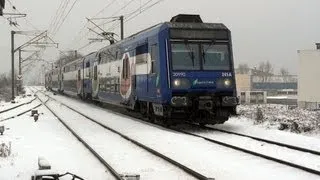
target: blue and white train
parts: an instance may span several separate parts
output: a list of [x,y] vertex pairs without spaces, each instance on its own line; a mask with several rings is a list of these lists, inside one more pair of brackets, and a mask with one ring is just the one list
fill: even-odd
[[179,15],[172,18],[170,22],[162,23],[146,29],[118,42],[114,43],[88,55],[60,67],[59,66],[46,74],[46,88],[73,95],[77,95],[84,99],[89,99],[119,106],[139,112],[151,120],[161,120],[169,124],[174,124],[186,121],[190,121],[202,124],[212,124],[223,123],[235,112],[238,102],[234,72],[231,32],[224,24],[216,23],[203,23],[199,15]]

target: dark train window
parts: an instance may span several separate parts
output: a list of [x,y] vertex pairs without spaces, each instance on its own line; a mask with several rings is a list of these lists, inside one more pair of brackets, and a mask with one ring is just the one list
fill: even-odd
[[128,57],[126,56],[123,60],[123,65],[122,78],[124,79],[128,79],[129,77],[130,66]]
[[145,45],[138,46],[136,49],[136,64],[140,64],[147,63],[147,59],[148,55],[147,57],[148,49],[148,44],[143,44]]
[[94,66],[94,80],[97,80],[97,66]]
[[101,53],[99,53],[98,58],[98,64],[101,64],[102,60],[102,56]]
[[154,45],[152,45],[151,48],[151,73],[156,73],[156,64],[158,52],[158,45],[156,44]]
[[81,70],[78,70],[78,79],[80,82],[81,78]]

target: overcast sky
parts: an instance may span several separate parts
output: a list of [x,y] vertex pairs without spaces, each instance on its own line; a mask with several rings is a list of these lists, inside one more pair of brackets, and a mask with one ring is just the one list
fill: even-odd
[[[315,49],[314,42],[320,42],[320,0],[314,0],[212,0],[164,0],[164,1],[138,16],[125,24],[125,34],[126,36],[160,22],[169,21],[171,17],[179,13],[200,14],[205,22],[220,22],[225,24],[231,29],[233,37],[234,58],[236,64],[243,63],[247,63],[253,66],[257,65],[260,61],[265,61],[269,60],[274,65],[276,70],[282,67],[288,68],[291,72],[296,73],[297,69],[297,49]],[[78,0],[62,26],[54,36],[54,40],[60,43],[60,50],[67,50],[78,49],[88,43],[88,38],[97,37],[92,33],[86,33],[89,31],[85,27],[86,22],[85,17],[94,17],[99,11],[113,0]],[[61,0],[10,0],[16,7],[19,11],[27,14],[27,21],[31,22],[32,26],[23,19],[16,19],[20,26],[21,30],[33,30],[32,25],[40,30],[47,30],[55,16]],[[0,72],[6,72],[10,71],[10,30],[19,30],[8,25],[8,21],[0,17]],[[116,0],[111,6],[107,8],[96,17],[108,17],[114,14],[131,0]],[[131,13],[149,0],[136,0],[115,15],[127,14]],[[49,60],[54,60],[57,56],[58,52],[55,48],[50,48],[45,52],[43,57]],[[81,53],[87,53],[93,51],[107,44],[100,43],[81,49]],[[17,36],[17,45],[19,45],[28,39],[23,36]],[[5,12],[12,12],[10,5],[7,1]],[[69,5],[66,11],[68,11],[75,0],[71,0]],[[113,24],[104,25],[105,29],[111,28]],[[23,57],[29,55],[24,52]],[[104,21],[97,21],[98,24]]]

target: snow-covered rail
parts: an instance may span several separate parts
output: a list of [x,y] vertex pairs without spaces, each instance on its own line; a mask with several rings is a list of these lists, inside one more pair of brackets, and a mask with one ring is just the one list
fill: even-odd
[[[80,111],[85,115],[94,119],[128,136],[146,144],[161,153],[196,170],[209,176],[213,174],[218,178],[224,179],[226,176],[230,179],[241,177],[264,179],[269,179],[270,175],[277,177],[289,177],[291,176],[295,178],[299,177],[303,179],[318,179],[319,175],[305,170],[300,172],[301,169],[297,171],[296,167],[274,161],[242,151],[225,146],[217,143],[213,143],[203,138],[216,139],[227,144],[230,137],[223,133],[219,136],[213,137],[212,129],[208,136],[195,132],[196,136],[183,135],[183,134],[142,120],[138,117],[135,118],[117,109],[105,109],[89,103],[85,103],[76,99],[58,95],[53,97],[50,92],[45,94],[58,101],[61,107],[67,108],[62,106],[61,102],[71,107]],[[309,157],[305,159],[305,157],[300,157],[295,154],[293,158],[297,158],[295,162],[299,162],[301,166],[306,165],[307,168],[317,170],[320,168],[319,163],[315,163],[318,159],[313,160]],[[255,143],[251,142],[249,146],[261,154],[269,154],[264,151],[260,151],[260,147],[268,146],[270,145],[255,140]],[[246,137],[234,137],[233,141],[241,141],[237,143],[232,142],[231,145],[242,147],[240,144],[249,145],[242,140]],[[279,155],[276,148],[270,148],[266,150],[272,151],[275,154]],[[246,167],[250,166],[254,173],[248,174]],[[288,160],[280,156],[277,156],[279,160]],[[281,155],[286,148],[281,147]],[[254,141],[249,138],[245,138],[248,140]],[[305,164],[310,161],[312,163]],[[304,161],[301,165],[300,161]],[[246,146],[242,149],[247,149]],[[288,156],[293,155],[288,153]],[[57,109],[56,112],[61,111]],[[290,163],[292,161],[286,161]]]
[[27,108],[27,109],[25,108],[20,111],[19,111],[13,115],[5,118],[4,119],[0,119],[0,122],[6,121],[11,119],[25,114],[31,111],[31,110],[41,106],[43,104],[39,103],[41,104],[38,104],[31,108]]
[[[218,144],[226,147],[230,148],[246,153],[263,158],[269,160],[286,165],[292,167],[320,176],[320,171],[312,168],[285,160],[268,155],[261,153],[260,153],[256,151],[241,147],[237,145],[232,145],[234,144],[227,142],[229,143],[220,140],[208,137],[207,137],[204,135],[200,135],[196,133],[185,130],[177,129],[178,128],[173,128],[173,130],[193,136],[201,138],[212,143]],[[299,160],[299,156],[297,156],[297,160]],[[314,165],[317,166],[317,164]]]
[[[40,93],[41,93],[52,100],[57,102],[69,109],[75,112],[98,125],[118,135],[128,141],[132,143],[145,150],[153,155],[158,157],[164,160],[182,170],[191,176],[197,179],[204,180],[215,179],[213,178],[209,178],[190,168],[180,163],[161,153],[125,135],[120,132],[105,125],[99,122],[92,118],[91,118],[77,110],[61,102],[59,102],[55,99],[45,94],[40,91]],[[91,151],[93,152],[95,156],[97,156],[99,160],[104,161],[103,163],[109,164],[103,160],[103,159],[98,153],[94,151],[94,149],[89,146],[80,136],[76,134],[76,132],[72,130],[70,126],[69,126],[55,113],[46,105],[45,105],[74,135]],[[108,165],[112,170],[110,171],[115,171],[111,174],[119,175],[110,165]]]
[[4,110],[1,110],[0,113],[1,114],[5,112],[7,112],[15,109],[20,107],[31,103],[35,100],[37,99],[35,98],[32,99],[32,100],[18,105]]
[[220,132],[230,134],[239,136],[253,139],[258,141],[265,142],[269,144],[271,144],[275,145],[280,146],[294,150],[300,151],[302,152],[309,153],[320,156],[320,151],[318,151],[301,147],[284,143],[271,140],[258,137],[245,134],[235,132],[231,131],[229,131],[217,128],[207,126],[203,127],[198,126],[200,125],[194,124],[190,124],[193,126],[204,129],[205,130],[217,131]]
[[93,148],[89,146],[87,142],[85,141],[69,126],[50,108],[46,105],[46,102],[45,102],[38,97],[38,98],[51,113],[67,128],[82,144],[98,159],[111,173],[115,178],[119,180],[123,180],[123,179],[118,172],[115,171],[113,167],[102,158]]

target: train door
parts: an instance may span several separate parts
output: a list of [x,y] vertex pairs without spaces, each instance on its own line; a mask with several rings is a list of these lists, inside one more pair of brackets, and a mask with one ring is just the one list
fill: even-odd
[[152,97],[152,98],[156,97],[156,96],[158,89],[159,83],[160,83],[158,78],[157,65],[158,48],[158,44],[153,44],[149,47],[149,51],[150,55],[148,58],[148,79],[147,92],[148,90],[148,97]]
[[99,72],[98,68],[99,66],[98,67],[98,62],[95,62],[93,68],[92,86],[92,94],[93,98],[97,98],[99,90],[99,80],[98,76]]
[[78,67],[77,76],[77,94],[80,95],[82,91],[82,87],[81,74],[81,69],[82,68]]
[[134,88],[137,96],[143,98],[147,98],[148,94],[148,45],[147,43],[137,46],[136,48],[135,55],[135,72],[134,76],[135,82]]
[[61,83],[60,87],[60,91],[63,92],[64,90],[64,78],[66,70],[66,67],[63,67],[61,71],[62,71],[61,74],[61,78],[60,85]]

